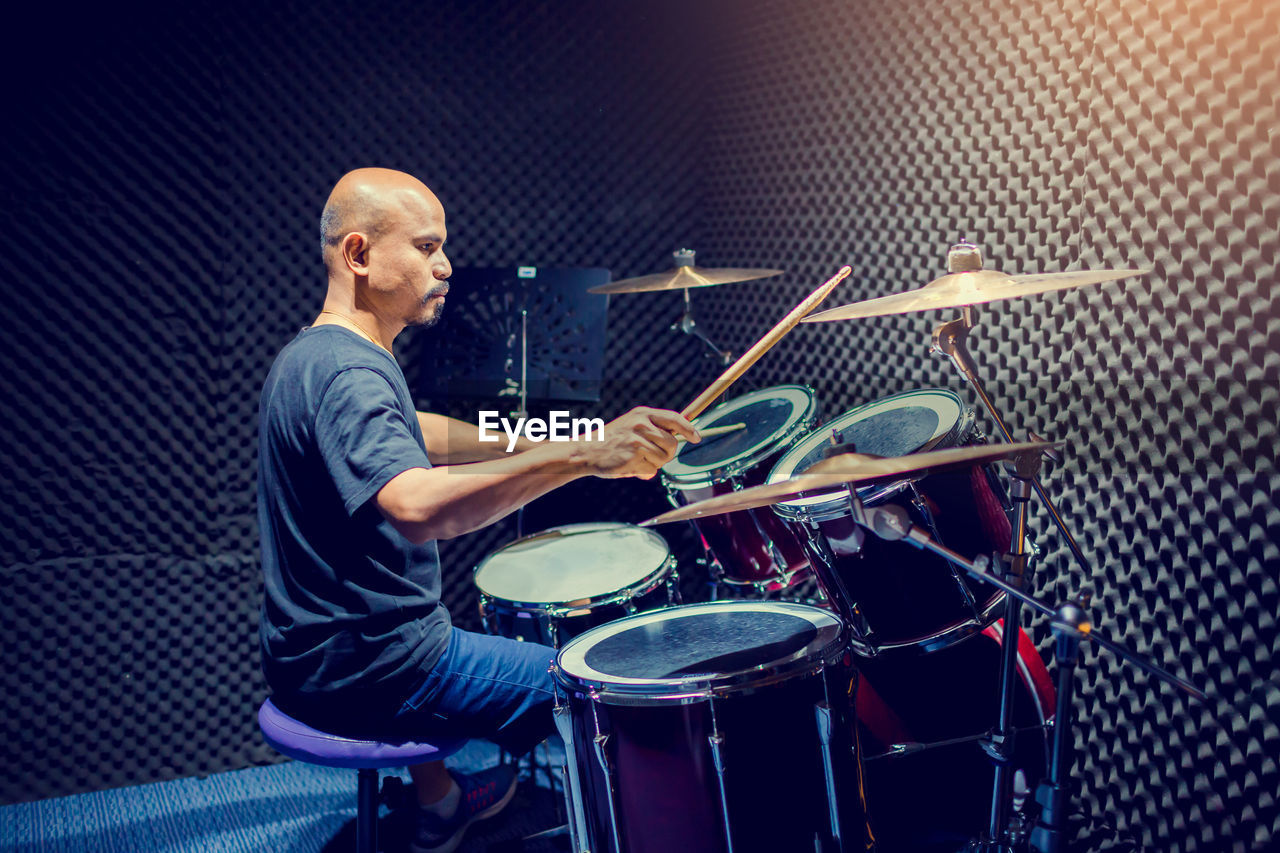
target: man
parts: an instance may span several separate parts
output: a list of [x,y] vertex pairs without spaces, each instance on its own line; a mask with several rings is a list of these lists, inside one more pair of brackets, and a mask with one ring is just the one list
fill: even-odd
[[[676,453],[678,437],[700,439],[692,424],[674,412],[639,407],[606,425],[603,440],[520,444],[512,456],[495,444],[479,442],[475,426],[415,410],[404,378],[391,352],[392,341],[406,326],[434,324],[444,307],[451,268],[445,250],[445,210],[429,188],[407,174],[383,169],[361,169],[342,176],[327,201],[321,223],[328,289],[322,311],[279,355],[263,387],[260,410],[259,511],[265,584],[261,629],[264,669],[278,706],[306,722],[341,733],[488,737],[518,755],[553,733],[550,648],[455,630],[440,600],[441,574],[435,541],[482,528],[552,489],[583,476],[651,478]],[[420,806],[413,850],[417,853],[452,851],[471,821],[497,813],[514,793],[514,774],[502,767],[469,777],[454,774],[438,762],[410,768]]]

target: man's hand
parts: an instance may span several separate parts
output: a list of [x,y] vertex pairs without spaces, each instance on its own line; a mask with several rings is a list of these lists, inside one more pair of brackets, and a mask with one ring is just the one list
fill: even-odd
[[579,440],[576,455],[590,467],[595,475],[604,478],[636,477],[642,479],[651,479],[661,467],[675,457],[679,446],[678,438],[682,437],[697,444],[702,438],[694,426],[677,412],[647,407],[638,407],[605,425],[603,440]]

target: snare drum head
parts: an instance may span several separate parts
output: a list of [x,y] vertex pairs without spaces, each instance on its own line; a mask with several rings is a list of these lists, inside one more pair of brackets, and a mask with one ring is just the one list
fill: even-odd
[[557,527],[511,542],[486,558],[475,570],[474,579],[479,591],[493,598],[515,603],[537,605],[589,604],[640,585],[666,569],[670,552],[664,539],[654,531],[623,523],[588,523]]
[[[930,450],[940,445],[949,445],[964,437],[957,435],[966,419],[967,409],[956,394],[942,389],[925,389],[896,395],[861,406],[836,417],[804,437],[781,458],[770,473],[766,482],[772,483],[787,479],[820,462],[835,430],[841,443],[852,443],[857,452],[877,456],[892,457]],[[782,502],[775,507],[784,514],[801,514],[805,509],[833,501],[831,494],[819,494]],[[877,487],[870,487],[858,491],[865,500]],[[838,501],[845,499],[842,491]]]
[[788,670],[791,665],[829,660],[841,651],[841,623],[830,612],[804,605],[779,602],[729,601],[669,608],[619,620],[588,631],[563,647],[556,663],[561,680],[603,693],[632,693],[664,696],[758,681]]
[[802,432],[816,411],[816,400],[812,389],[795,384],[761,389],[718,405],[692,421],[700,429],[744,423],[746,428],[705,439],[699,444],[685,444],[675,458],[661,469],[664,480],[670,483],[704,482],[713,476],[728,476],[751,467]]

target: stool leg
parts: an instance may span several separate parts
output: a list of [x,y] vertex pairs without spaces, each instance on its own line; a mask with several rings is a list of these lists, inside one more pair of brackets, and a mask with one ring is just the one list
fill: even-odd
[[377,853],[378,781],[378,770],[362,767],[358,772],[358,796],[356,828],[357,832],[357,853]]

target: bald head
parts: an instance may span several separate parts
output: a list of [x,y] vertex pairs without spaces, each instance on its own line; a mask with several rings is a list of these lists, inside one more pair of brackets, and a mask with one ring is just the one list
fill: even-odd
[[327,266],[331,262],[333,251],[340,246],[345,236],[353,232],[362,232],[372,241],[390,229],[400,217],[419,209],[425,204],[430,209],[442,210],[440,203],[432,191],[418,179],[404,172],[382,168],[360,168],[343,175],[333,188],[324,208],[321,219],[322,254]]

